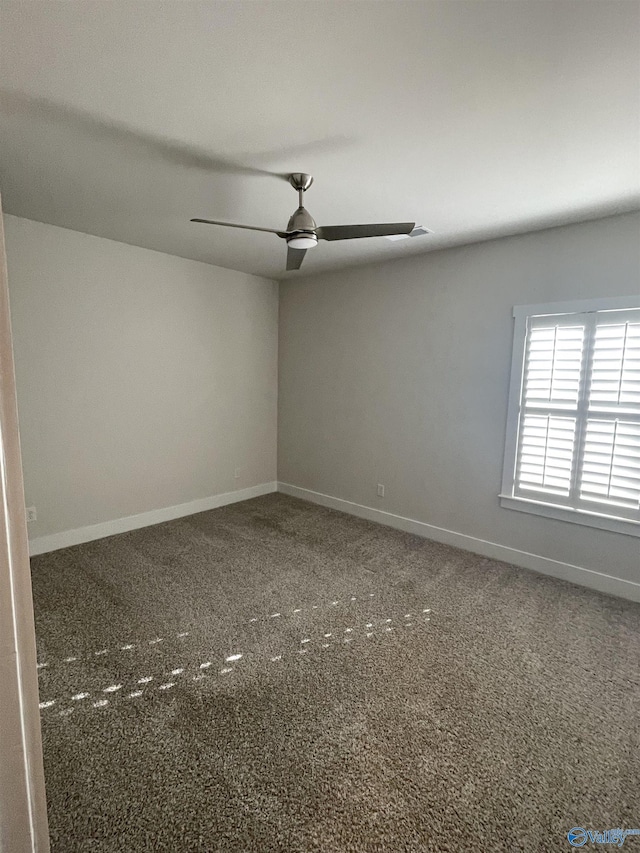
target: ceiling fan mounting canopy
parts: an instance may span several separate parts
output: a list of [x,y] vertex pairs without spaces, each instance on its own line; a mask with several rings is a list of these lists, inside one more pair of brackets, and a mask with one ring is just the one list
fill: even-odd
[[228,222],[195,218],[190,221],[272,233],[286,240],[288,249],[286,270],[299,270],[307,250],[316,246],[319,240],[329,241],[401,234],[408,234],[415,228],[415,222],[370,224],[364,225],[324,226],[318,227],[315,221],[303,205],[303,195],[313,183],[313,177],[306,173],[291,173],[288,178],[289,182],[298,193],[299,205],[289,219],[286,231],[242,225]]
[[313,177],[306,173],[291,173],[288,179],[290,184],[298,191],[305,192],[313,183]]

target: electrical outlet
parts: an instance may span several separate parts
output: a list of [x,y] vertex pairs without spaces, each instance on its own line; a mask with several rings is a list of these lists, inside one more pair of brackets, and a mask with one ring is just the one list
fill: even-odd
[[385,492],[385,488],[383,484],[377,484],[377,495],[380,497],[384,497]]
[[243,475],[244,469],[241,467],[236,467],[234,473],[234,479],[238,479]]
[[36,506],[26,508],[26,515],[28,523],[33,522],[37,520],[37,515]]

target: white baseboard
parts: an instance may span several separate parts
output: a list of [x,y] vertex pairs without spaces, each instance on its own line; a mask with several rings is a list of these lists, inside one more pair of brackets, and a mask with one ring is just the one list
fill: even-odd
[[640,602],[640,584],[581,567],[509,547],[411,519],[289,484],[278,482],[279,492],[423,537],[470,551],[488,557],[529,569],[605,593]]
[[178,505],[154,510],[130,516],[32,539],[29,544],[29,552],[32,556],[99,539],[109,536],[183,517],[260,496],[277,491],[277,482],[269,482],[263,484],[192,501]]

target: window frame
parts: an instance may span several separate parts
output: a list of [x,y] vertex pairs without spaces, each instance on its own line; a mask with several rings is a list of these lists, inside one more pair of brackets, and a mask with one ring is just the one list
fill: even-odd
[[640,298],[636,296],[626,296],[543,304],[513,306],[514,330],[506,430],[502,485],[499,497],[501,507],[633,536],[640,537],[640,521],[605,513],[600,509],[589,510],[583,507],[572,507],[553,502],[552,497],[548,499],[532,497],[515,494],[518,436],[524,377],[528,318],[550,315],[569,315],[603,311],[622,311],[640,308]]

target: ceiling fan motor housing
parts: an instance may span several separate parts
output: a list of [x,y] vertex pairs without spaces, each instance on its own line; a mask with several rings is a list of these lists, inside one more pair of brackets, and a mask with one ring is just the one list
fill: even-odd
[[292,215],[289,220],[287,227],[287,232],[294,232],[287,239],[287,243],[291,239],[295,239],[301,232],[314,238],[317,243],[317,236],[315,233],[317,226],[313,218],[304,207],[299,207]]

